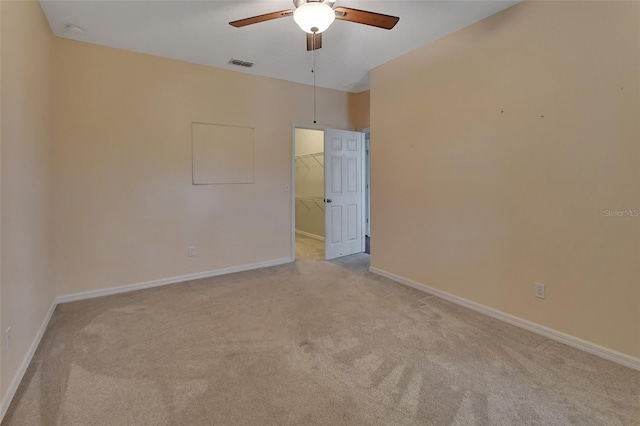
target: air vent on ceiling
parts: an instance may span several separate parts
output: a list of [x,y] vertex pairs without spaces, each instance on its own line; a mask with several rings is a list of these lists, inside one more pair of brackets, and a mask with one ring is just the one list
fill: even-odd
[[229,62],[231,64],[244,67],[251,67],[255,64],[254,63],[246,61],[241,60],[239,59],[231,58]]

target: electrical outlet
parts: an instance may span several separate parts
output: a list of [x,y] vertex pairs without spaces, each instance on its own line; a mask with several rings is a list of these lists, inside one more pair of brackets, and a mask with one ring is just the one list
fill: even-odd
[[546,299],[546,285],[544,284],[539,283],[535,283],[535,297],[543,299]]
[[188,249],[188,256],[190,257],[194,257],[196,254],[196,250],[194,246],[189,246]]
[[11,328],[10,326],[6,328],[5,335],[5,350],[9,351],[11,340]]

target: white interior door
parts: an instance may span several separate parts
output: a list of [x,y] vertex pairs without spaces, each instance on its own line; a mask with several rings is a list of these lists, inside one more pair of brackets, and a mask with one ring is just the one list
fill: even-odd
[[327,260],[364,251],[364,239],[363,235],[364,225],[363,217],[364,195],[363,186],[364,180],[363,157],[363,149],[364,141],[363,134],[358,132],[330,129],[325,129],[325,232],[325,256]]

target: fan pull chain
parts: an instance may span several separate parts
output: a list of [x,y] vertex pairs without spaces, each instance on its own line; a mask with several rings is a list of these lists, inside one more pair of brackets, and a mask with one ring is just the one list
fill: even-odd
[[312,39],[312,71],[311,69],[313,76],[313,96],[314,110],[313,114],[314,118],[313,123],[315,124],[317,123],[316,118],[316,84],[315,61],[315,46],[316,32],[313,32]]

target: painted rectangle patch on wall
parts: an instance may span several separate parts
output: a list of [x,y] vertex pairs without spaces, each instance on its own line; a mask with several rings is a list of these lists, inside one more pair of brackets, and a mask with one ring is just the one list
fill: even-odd
[[214,124],[192,122],[192,181],[195,185],[218,184],[255,184],[255,144],[253,128]]

